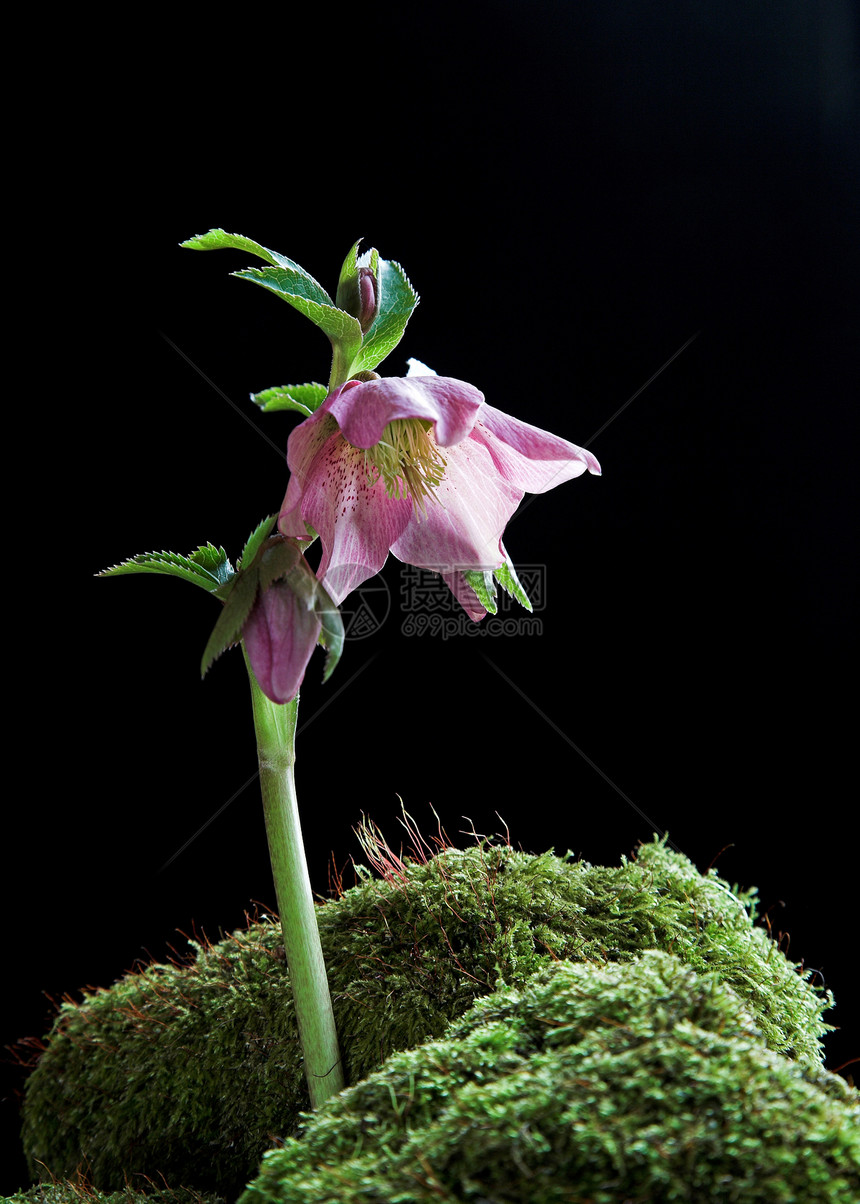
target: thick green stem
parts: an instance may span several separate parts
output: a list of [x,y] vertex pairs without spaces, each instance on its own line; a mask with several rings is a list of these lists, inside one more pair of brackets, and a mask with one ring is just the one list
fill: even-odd
[[344,1078],[301,830],[294,781],[294,742],[299,698],[282,705],[271,702],[261,691],[246,654],[245,658],[250,680],[266,831],[301,1044],[313,1109],[344,1087]]

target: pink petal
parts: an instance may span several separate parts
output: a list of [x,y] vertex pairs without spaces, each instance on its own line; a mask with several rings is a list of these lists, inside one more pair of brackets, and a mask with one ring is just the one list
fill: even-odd
[[426,515],[415,510],[407,527],[390,549],[403,562],[441,572],[461,570],[486,570],[498,567],[505,560],[500,545],[505,526],[522,498],[522,491],[513,487],[499,474],[488,451],[472,437],[446,450],[447,466],[444,479],[427,500]]
[[[390,548],[408,524],[413,506],[409,498],[389,498],[383,480],[370,484],[363,451],[351,447],[339,433],[325,442],[314,458],[303,485],[301,496],[301,518],[312,526],[320,536],[323,554],[317,573],[336,604],[365,580],[379,572],[386,560]],[[281,518],[287,523],[293,523],[293,511]]]
[[516,488],[532,493],[541,493],[588,471],[596,475],[601,473],[600,465],[591,453],[557,436],[512,417],[485,404],[470,437],[486,447],[499,473]]
[[289,538],[306,539],[307,535],[302,512],[302,503],[305,484],[313,473],[316,460],[328,440],[342,441],[335,421],[321,408],[292,431],[288,441],[287,462],[290,473],[287,490],[280,512],[278,526],[281,533]]
[[477,596],[466,580],[462,572],[447,573],[443,572],[441,575],[455,597],[467,614],[473,621],[478,622],[486,616],[486,610],[478,600]]
[[313,611],[305,608],[283,580],[274,583],[256,602],[243,628],[242,636],[253,671],[263,692],[275,703],[287,703],[297,694],[321,629],[320,620]]
[[436,442],[441,446],[450,446],[463,440],[473,428],[483,402],[483,394],[472,385],[452,378],[433,376],[419,376],[407,378],[390,377],[366,382],[349,382],[323,403],[324,409],[335,418],[345,437],[354,447],[368,448],[381,441],[385,426],[394,419],[409,418],[423,419],[434,423]]

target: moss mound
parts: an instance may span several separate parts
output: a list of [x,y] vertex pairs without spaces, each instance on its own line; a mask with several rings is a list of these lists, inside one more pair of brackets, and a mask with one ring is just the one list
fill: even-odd
[[189,1190],[158,1189],[149,1184],[150,1190],[140,1191],[129,1188],[109,1193],[104,1193],[79,1180],[75,1183],[67,1182],[43,1183],[9,1196],[1,1196],[0,1200],[15,1204],[226,1204],[222,1198],[214,1195],[205,1195]]
[[439,1040],[393,1056],[383,1068],[309,1117],[302,1137],[266,1154],[260,1175],[242,1196],[239,1204],[285,1204],[304,1199],[319,1204],[459,1204],[470,1201],[499,1204],[617,1204],[621,1201],[693,1201],[855,1204],[860,1194],[860,1102],[843,1081],[808,1063],[794,1062],[768,1049],[747,1006],[713,974],[699,975],[674,956],[654,951],[629,964],[559,963],[534,975],[521,990],[505,990],[480,1001]]
[[[531,855],[488,843],[405,862],[380,855],[383,881],[366,874],[357,886],[319,908],[319,919],[348,1082],[356,1083],[378,1068],[390,1054],[438,1037],[479,998],[502,986],[516,987],[556,959],[597,962],[629,961],[648,948],[670,952],[696,971],[714,971],[746,1001],[770,1050],[818,1065],[830,996],[813,986],[754,922],[754,891],[739,895],[713,873],[701,875],[689,861],[655,840],[615,868],[550,855]],[[234,1197],[256,1172],[263,1152],[292,1129],[308,1104],[289,983],[277,922],[265,918],[213,945],[194,944],[187,964],[156,964],[61,1008],[39,1062],[25,1086],[23,1140],[33,1173],[70,1178],[81,1165],[96,1189],[121,1190],[134,1173],[161,1174],[168,1183]]]

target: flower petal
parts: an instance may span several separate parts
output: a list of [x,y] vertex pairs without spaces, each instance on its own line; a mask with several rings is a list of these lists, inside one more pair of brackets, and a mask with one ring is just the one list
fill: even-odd
[[486,616],[486,610],[480,602],[471,586],[467,582],[462,572],[444,572],[440,575],[450,589],[454,596],[472,620],[478,622]]
[[446,451],[447,466],[443,480],[427,499],[425,513],[415,512],[403,533],[391,547],[392,552],[403,562],[441,572],[461,570],[488,570],[498,567],[505,558],[500,546],[505,527],[523,496],[522,491],[511,486],[498,472],[488,451],[471,437]]
[[[317,573],[336,605],[365,580],[379,572],[386,560],[390,548],[408,524],[412,509],[411,499],[389,498],[382,480],[370,483],[363,450],[352,448],[338,432],[324,443],[313,458],[301,491],[300,512],[302,522],[308,522],[319,535],[324,551]],[[282,512],[281,519],[287,527],[296,525],[295,509]],[[289,486],[285,506],[290,498]]]
[[288,538],[307,539],[302,506],[305,485],[314,472],[314,463],[328,440],[341,441],[336,422],[321,408],[295,428],[289,436],[287,455],[287,462],[290,473],[287,490],[279,515],[278,526],[281,533]]
[[242,636],[255,677],[266,696],[276,703],[286,703],[296,696],[309,661],[317,642],[321,627],[320,619],[313,610],[308,610],[284,581],[277,581],[258,598],[243,628]]
[[600,465],[591,453],[559,437],[515,418],[485,404],[481,411],[480,418],[472,432],[471,439],[479,442],[488,450],[499,473],[516,488],[532,493],[541,493],[588,471],[596,475],[601,473]]
[[348,382],[323,404],[328,413],[334,417],[348,442],[358,448],[370,448],[381,441],[386,424],[396,419],[415,418],[431,421],[435,428],[434,436],[439,446],[451,446],[465,439],[473,427],[483,404],[483,394],[472,385],[455,379],[433,375],[404,378],[390,377],[364,382]]

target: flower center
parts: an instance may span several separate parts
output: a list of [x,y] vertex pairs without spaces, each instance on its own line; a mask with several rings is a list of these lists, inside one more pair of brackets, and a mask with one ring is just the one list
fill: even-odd
[[389,497],[396,498],[410,497],[420,511],[424,512],[426,500],[445,477],[446,462],[432,436],[432,424],[426,420],[413,418],[391,420],[386,426],[380,442],[365,451],[365,463],[371,484],[382,478]]

